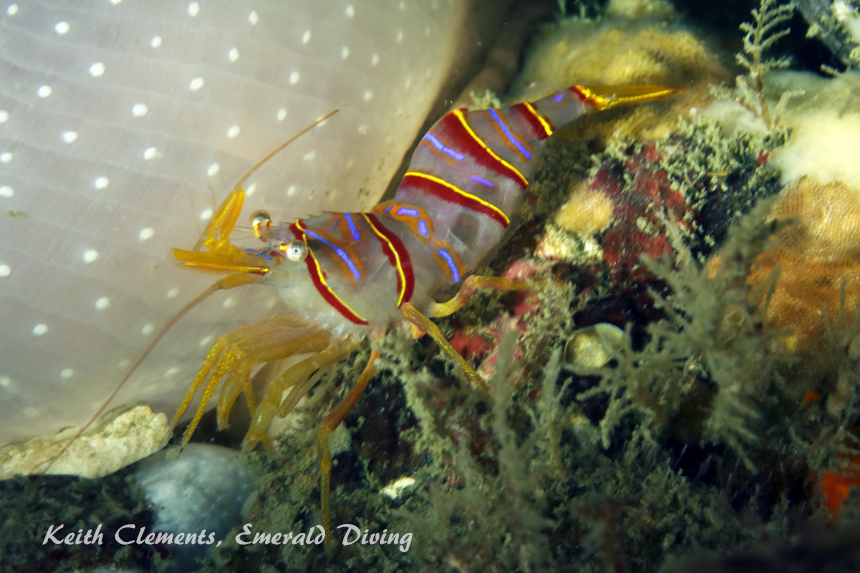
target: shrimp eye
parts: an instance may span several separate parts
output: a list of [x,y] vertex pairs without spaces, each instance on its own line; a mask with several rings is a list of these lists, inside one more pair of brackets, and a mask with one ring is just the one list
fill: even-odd
[[272,226],[272,219],[268,212],[260,209],[251,215],[250,222],[254,230],[254,233],[256,237],[265,241],[268,238],[264,236],[264,230]]
[[303,241],[293,240],[282,244],[278,247],[284,254],[288,260],[295,262],[302,262],[307,256],[309,251],[307,246]]

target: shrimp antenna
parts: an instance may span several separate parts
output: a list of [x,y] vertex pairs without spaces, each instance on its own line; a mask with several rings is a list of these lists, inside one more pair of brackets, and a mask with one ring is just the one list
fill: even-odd
[[233,190],[240,188],[258,169],[286,147],[300,137],[338,112],[339,110],[335,109],[335,110],[314,122],[291,138],[279,146],[267,155],[255,165],[234,185]]
[[[217,281],[171,317],[156,336],[97,411],[61,450],[49,461],[47,465],[40,473],[45,476],[55,462],[78,440],[105,411],[111,402],[171,328],[194,308],[216,291],[254,282],[256,278],[249,280],[229,280],[243,275],[234,275]],[[332,116],[340,110],[336,109],[305,128],[272,151],[256,164],[234,185],[233,190],[238,189],[264,164],[290,144],[303,135]]]

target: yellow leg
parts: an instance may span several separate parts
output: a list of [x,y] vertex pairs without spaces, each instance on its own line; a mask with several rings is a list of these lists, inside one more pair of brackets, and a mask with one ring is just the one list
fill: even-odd
[[[310,390],[317,379],[311,377],[315,372],[340,360],[352,352],[359,344],[360,340],[333,343],[314,355],[292,366],[270,383],[266,390],[264,398],[253,414],[250,427],[241,445],[244,451],[251,451],[259,441],[265,438],[268,427],[276,414],[286,415],[299,400]],[[283,392],[289,388],[293,388],[289,395],[282,401]]]
[[478,375],[472,367],[451,345],[443,335],[437,325],[419,311],[410,303],[404,303],[401,307],[401,314],[411,323],[431,336],[445,353],[456,363],[461,367],[469,380],[476,386],[482,390],[489,392],[491,387]]
[[[183,446],[187,443],[197,426],[221,378],[235,369],[237,375],[232,377],[227,395],[234,391],[233,400],[246,382],[252,365],[258,363],[285,357],[297,352],[305,352],[306,342],[301,335],[307,332],[301,328],[306,324],[290,314],[261,321],[236,330],[221,337],[213,345],[171,423],[171,429],[175,426],[187,409],[204,380],[212,373],[211,377],[203,392],[203,396],[196,412],[183,437],[181,444]],[[232,402],[225,397],[219,417],[219,423],[224,425]],[[322,344],[327,343],[327,338]]]
[[[244,393],[246,400],[248,411],[252,414],[255,412],[257,405],[254,397],[252,385],[248,384],[244,386]],[[264,447],[271,457],[276,458],[277,456],[272,442],[267,433],[263,439]]]
[[[290,314],[257,322],[224,335],[215,342],[209,351],[203,365],[192,383],[172,422],[173,427],[185,412],[192,401],[201,383],[216,365],[221,354],[232,345],[247,337],[276,327],[283,324],[290,319]],[[241,277],[248,275],[234,275]]]
[[321,470],[321,494],[322,518],[325,535],[326,544],[330,543],[331,535],[330,512],[330,477],[332,465],[328,439],[330,435],[338,426],[353,408],[360,398],[375,373],[375,361],[381,354],[377,351],[373,351],[367,365],[353,388],[329,414],[320,425],[318,430],[317,447]]
[[511,280],[500,277],[472,275],[465,280],[458,293],[449,301],[442,303],[434,303],[430,305],[428,316],[436,318],[450,315],[462,308],[475,292],[478,288],[488,288],[500,290],[530,290],[535,284],[524,281],[519,281]]
[[259,336],[260,340],[245,340],[235,346],[228,354],[234,355],[234,364],[227,373],[221,388],[217,409],[219,429],[226,429],[229,412],[243,387],[250,387],[250,370],[254,365],[281,359],[287,356],[321,351],[329,344],[330,335],[326,332],[317,332],[296,339],[294,330],[285,332],[268,332]]

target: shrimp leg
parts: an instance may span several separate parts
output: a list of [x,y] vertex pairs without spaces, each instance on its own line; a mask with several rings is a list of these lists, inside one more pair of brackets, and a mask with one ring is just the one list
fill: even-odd
[[203,396],[192,420],[182,438],[181,446],[188,443],[221,379],[227,375],[219,400],[218,411],[218,423],[221,428],[226,426],[228,414],[236,398],[243,387],[249,384],[250,369],[256,364],[280,359],[293,354],[316,351],[326,347],[331,336],[327,333],[309,333],[305,323],[291,315],[284,315],[260,321],[221,336],[213,345],[171,423],[173,429],[189,406],[203,382],[211,372],[211,377],[203,392]]
[[[294,365],[283,372],[280,376],[270,383],[266,389],[264,398],[253,414],[250,427],[242,444],[242,450],[251,451],[259,441],[265,439],[267,429],[276,414],[285,417],[303,396],[307,394],[320,377],[323,370],[350,354],[358,345],[362,339],[353,340],[349,339],[345,342],[340,341],[329,343],[328,338],[318,353]],[[283,391],[292,388],[290,394],[282,400]],[[330,332],[324,331],[316,334],[330,337]]]
[[320,425],[318,431],[317,444],[318,456],[321,468],[321,492],[322,518],[326,541],[328,545],[331,534],[331,525],[329,512],[330,508],[330,478],[332,463],[329,446],[329,436],[338,426],[359,400],[376,371],[374,362],[380,356],[380,352],[373,351],[367,365],[355,385],[328,415]]
[[[500,277],[472,275],[465,280],[458,293],[449,301],[442,303],[432,303],[427,314],[432,317],[442,317],[450,315],[462,308],[479,288],[490,288],[500,290],[528,290],[541,283],[513,280]],[[468,362],[456,351],[442,334],[438,327],[409,302],[401,306],[401,313],[413,326],[413,333],[416,338],[428,333],[449,357],[462,368],[468,379],[480,389],[489,392],[491,387],[479,376]]]
[[410,303],[404,303],[401,307],[401,313],[403,317],[415,326],[419,332],[425,333],[429,334],[444,352],[457,364],[462,368],[467,378],[476,386],[486,392],[490,392],[490,388],[486,381],[481,378],[470,364],[454,349],[441,332],[438,326],[427,317],[419,311]]
[[458,293],[449,301],[442,303],[432,303],[429,308],[427,315],[435,318],[447,316],[461,309],[468,301],[478,288],[488,288],[500,290],[528,290],[533,288],[534,284],[526,281],[521,281],[506,279],[501,277],[472,275],[465,280]]

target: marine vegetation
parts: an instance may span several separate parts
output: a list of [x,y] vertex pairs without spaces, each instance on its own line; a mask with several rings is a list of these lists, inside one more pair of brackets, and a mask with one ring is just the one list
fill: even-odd
[[[787,91],[781,95],[775,110],[771,111],[770,106],[765,95],[764,80],[766,74],[774,70],[788,67],[790,62],[787,57],[771,58],[765,57],[764,52],[790,33],[787,28],[778,28],[789,20],[795,7],[794,3],[781,4],[776,0],[763,0],[759,8],[752,10],[753,23],[744,22],[740,27],[745,34],[743,41],[743,51],[736,55],[737,62],[748,71],[748,76],[741,75],[736,78],[737,85],[734,91],[735,100],[761,118],[770,132],[779,125],[779,114],[790,98],[796,96],[796,92]],[[716,88],[715,94],[722,97],[728,96],[730,92],[724,88]]]

